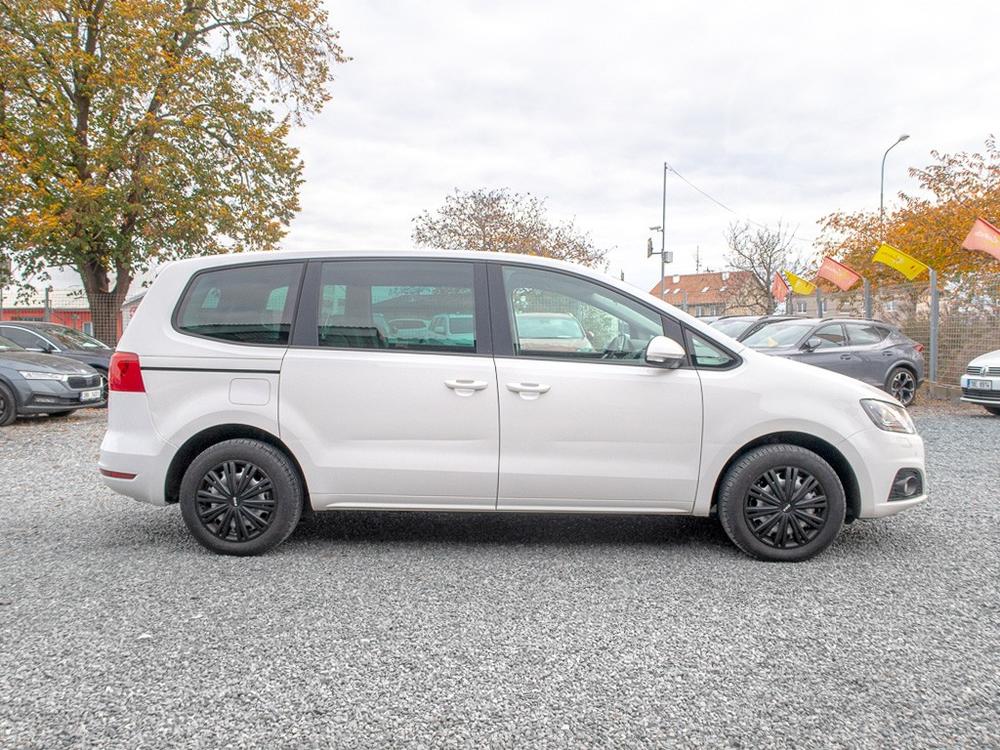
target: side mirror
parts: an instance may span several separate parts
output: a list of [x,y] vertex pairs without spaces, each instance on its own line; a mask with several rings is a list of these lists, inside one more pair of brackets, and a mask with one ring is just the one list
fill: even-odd
[[671,338],[662,335],[653,337],[649,342],[646,348],[644,358],[646,363],[654,366],[672,369],[679,367],[684,361],[686,354],[682,346]]
[[810,336],[807,340],[801,347],[802,351],[811,352],[819,348],[822,344],[822,340],[817,336]]

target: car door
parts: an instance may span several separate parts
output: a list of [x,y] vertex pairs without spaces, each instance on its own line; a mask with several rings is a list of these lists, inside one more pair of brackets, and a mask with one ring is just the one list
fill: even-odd
[[856,361],[853,376],[870,384],[880,387],[884,385],[888,369],[898,354],[897,348],[887,345],[885,339],[889,332],[887,328],[868,322],[859,322],[855,323],[845,323],[845,328],[848,338],[852,355]]
[[843,324],[839,323],[831,323],[820,326],[808,337],[807,342],[814,342],[818,340],[818,346],[805,352],[800,361],[854,377],[859,370],[860,361],[855,355],[848,343]]
[[[532,510],[689,512],[693,504],[699,473],[702,421],[702,396],[698,372],[690,367],[670,370],[646,365],[642,352],[651,337],[668,333],[681,344],[681,326],[615,289],[572,273],[527,266],[490,264],[490,290],[500,410],[500,465],[498,509],[505,510]],[[580,326],[560,324],[543,341],[534,329],[519,334],[518,321],[538,320],[541,315],[556,320],[576,319]],[[584,330],[587,340],[581,343],[578,328]]]
[[[485,267],[470,261],[391,259],[314,261],[309,264],[293,340],[281,367],[280,404],[282,438],[301,461],[314,508],[351,507],[493,509],[496,502],[499,438],[496,376],[491,351]],[[475,335],[455,341],[432,333],[430,322],[449,314],[473,315]],[[409,320],[406,330],[380,324],[384,320]]]

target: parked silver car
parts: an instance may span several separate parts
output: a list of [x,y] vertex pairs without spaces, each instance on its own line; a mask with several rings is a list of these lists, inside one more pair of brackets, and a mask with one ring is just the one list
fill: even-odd
[[809,318],[772,322],[741,340],[746,345],[766,353],[793,359],[846,375],[883,389],[907,406],[914,402],[917,389],[924,378],[923,345],[907,337],[896,328],[880,321],[848,318]]
[[961,401],[980,405],[993,415],[1000,416],[1000,349],[980,355],[970,362],[960,380],[962,391]]

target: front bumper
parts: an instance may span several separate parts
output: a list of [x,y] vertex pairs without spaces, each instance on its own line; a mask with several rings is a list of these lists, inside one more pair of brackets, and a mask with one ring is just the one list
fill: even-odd
[[50,413],[102,406],[106,403],[103,392],[99,398],[83,400],[82,396],[87,392],[102,391],[101,380],[98,376],[94,385],[85,384],[81,387],[72,387],[61,381],[31,380],[23,380],[17,384],[19,398],[17,411],[19,415],[25,415]]
[[[925,465],[923,440],[917,435],[909,435],[889,432],[873,427],[856,433],[838,446],[854,469],[860,496],[859,518],[879,518],[895,514],[925,502],[930,494]],[[889,500],[893,485],[900,469],[913,469],[919,472],[922,482],[921,494],[909,498]]]
[[[1000,407],[1000,377],[981,375],[966,375],[961,376],[960,382],[962,390],[961,402]],[[991,388],[987,389],[983,388],[977,383],[977,387],[971,387],[970,381],[990,382]]]

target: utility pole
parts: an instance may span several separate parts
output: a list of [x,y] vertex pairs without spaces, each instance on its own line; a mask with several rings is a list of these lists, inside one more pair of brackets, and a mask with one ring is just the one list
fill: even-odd
[[663,183],[662,202],[661,225],[650,227],[650,231],[659,231],[661,234],[661,247],[660,251],[653,251],[653,244],[651,238],[647,244],[647,257],[654,255],[659,255],[661,263],[660,278],[660,298],[664,299],[665,286],[664,282],[665,276],[665,264],[673,261],[673,253],[666,251],[665,244],[666,191],[667,189],[667,173],[669,169],[669,165],[665,161],[663,164]]

